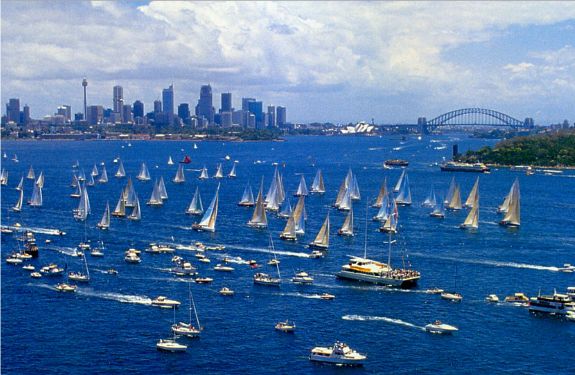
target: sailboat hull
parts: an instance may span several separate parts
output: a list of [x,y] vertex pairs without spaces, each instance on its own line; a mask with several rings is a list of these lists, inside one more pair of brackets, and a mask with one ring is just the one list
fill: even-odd
[[520,224],[518,223],[511,222],[503,220],[499,222],[499,226],[500,225],[508,227],[512,227],[516,228],[520,227]]
[[197,224],[193,224],[191,228],[197,231],[200,231],[215,232],[215,228],[211,228],[207,227]]
[[356,281],[380,285],[385,285],[393,287],[406,288],[416,287],[419,277],[403,278],[397,278],[389,277],[382,275],[373,275],[362,273],[348,271],[344,270],[340,270],[340,271],[336,273],[336,277],[343,279]]
[[326,245],[321,244],[317,244],[312,242],[308,246],[309,248],[317,250],[326,251],[328,250],[328,246]]

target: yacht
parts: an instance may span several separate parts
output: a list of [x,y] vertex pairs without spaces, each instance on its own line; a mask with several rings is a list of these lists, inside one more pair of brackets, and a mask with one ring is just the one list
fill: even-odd
[[55,264],[53,263],[42,267],[40,270],[41,273],[47,276],[59,276],[63,274],[64,273],[64,269],[60,267],[59,267]]
[[428,324],[425,326],[425,330],[430,333],[437,334],[451,334],[459,330],[455,327],[448,324],[442,323],[441,321],[437,320],[435,322]]
[[296,327],[295,323],[291,322],[289,322],[289,320],[284,321],[286,322],[279,322],[275,325],[275,329],[279,331],[288,333],[292,333],[295,331]]
[[191,324],[182,322],[180,322],[176,324],[173,324],[171,328],[173,333],[176,335],[179,335],[194,338],[192,337],[197,337],[201,334],[201,330],[195,327]]
[[312,361],[335,364],[337,365],[358,366],[362,366],[367,357],[350,348],[347,344],[338,341],[331,347],[316,347],[311,350],[309,359]]
[[219,294],[223,296],[232,296],[234,295],[234,291],[226,287],[222,287],[224,288],[220,289]]
[[312,284],[314,280],[312,276],[311,276],[307,273],[302,271],[302,272],[297,273],[292,279],[293,284],[294,283],[301,284]]
[[180,302],[175,300],[171,300],[164,296],[158,296],[158,297],[152,300],[152,305],[164,308],[170,308],[177,307],[181,304]]
[[331,300],[335,299],[335,295],[334,295],[327,293],[322,293],[320,296],[321,299],[326,300]]
[[193,276],[197,275],[196,268],[192,266],[192,264],[191,263],[186,261],[181,261],[177,266],[172,268],[171,272],[177,276]]
[[156,345],[157,349],[159,350],[171,352],[183,352],[187,350],[187,346],[183,344],[178,343],[175,339],[160,339]]
[[494,294],[490,294],[484,299],[488,302],[494,303],[498,303],[499,301],[499,300],[498,296]]
[[235,269],[232,267],[220,264],[217,264],[214,268],[215,271],[230,272],[231,272]]
[[540,295],[536,297],[531,298],[529,304],[529,312],[536,313],[544,313],[556,315],[566,315],[568,311],[575,311],[575,304],[567,294],[560,294],[555,292],[551,295]]
[[281,282],[281,279],[277,278],[273,278],[269,275],[264,273],[257,273],[253,276],[254,284],[256,284],[274,286],[279,286]]
[[137,264],[141,262],[141,259],[136,252],[129,250],[127,252],[126,250],[125,256],[124,258],[125,262],[130,263]]
[[448,300],[454,302],[461,302],[463,298],[463,296],[459,293],[453,292],[449,292],[445,291],[440,294],[440,295],[442,299]]
[[197,277],[196,279],[195,277],[195,282],[199,284],[205,284],[213,282],[213,279],[208,277]]
[[405,288],[415,286],[421,277],[419,271],[404,269],[392,269],[389,265],[365,258],[351,257],[349,263],[342,266],[341,270],[335,274],[338,278],[347,279],[376,284]]
[[164,244],[151,243],[149,249],[148,247],[145,251],[149,253],[157,253],[155,254],[164,253],[174,253],[175,251],[176,250],[168,245]]
[[77,287],[74,285],[69,284],[65,283],[60,283],[55,286],[56,290],[60,292],[76,292]]
[[524,293],[518,292],[511,296],[507,296],[504,300],[505,302],[510,303],[515,303],[523,305],[527,305],[529,303],[529,299]]

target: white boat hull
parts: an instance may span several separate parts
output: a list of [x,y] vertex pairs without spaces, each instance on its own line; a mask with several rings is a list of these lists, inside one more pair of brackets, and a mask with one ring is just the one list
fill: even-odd
[[397,287],[408,287],[415,286],[420,277],[398,278],[392,278],[390,277],[373,275],[347,271],[345,269],[340,271],[335,274],[339,278],[369,283]]

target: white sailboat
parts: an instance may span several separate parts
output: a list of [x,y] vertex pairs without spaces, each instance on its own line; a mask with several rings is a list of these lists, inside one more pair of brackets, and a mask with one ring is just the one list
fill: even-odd
[[236,171],[236,167],[237,161],[234,161],[233,166],[231,170],[228,175],[228,178],[236,178],[237,174]]
[[175,183],[184,183],[185,181],[185,177],[184,173],[183,164],[179,164],[178,167],[178,169],[176,175],[172,181]]
[[8,184],[8,171],[6,171],[3,167],[0,174],[0,185],[5,186],[9,185]]
[[265,198],[266,209],[272,211],[278,211],[281,204],[285,198],[285,192],[283,188],[283,184],[281,176],[279,173],[277,166],[276,165],[273,178]]
[[98,176],[99,174],[98,168],[97,167],[95,163],[91,172],[91,176],[94,177]]
[[[180,335],[192,338],[199,337],[203,328],[200,323],[195,304],[192,293],[191,292],[190,285],[188,282],[189,296],[190,303],[189,312],[189,323],[180,322],[176,324],[175,322],[171,328],[172,332],[176,335]],[[192,322],[192,307],[194,312],[197,326],[195,328]],[[174,313],[175,315],[175,308]]]
[[280,234],[280,238],[284,240],[293,241],[297,240],[296,231],[296,224],[295,220],[294,215],[295,212],[293,212],[288,219],[286,225],[283,230]]
[[19,199],[18,200],[14,206],[12,207],[12,211],[17,212],[21,212],[23,203],[23,198],[24,196],[23,189],[20,189]]
[[147,205],[151,205],[158,206],[163,205],[163,201],[161,197],[160,191],[160,187],[157,179],[154,184],[153,190],[150,198],[146,203]]
[[390,208],[390,206],[389,193],[385,195],[384,195],[382,199],[380,208],[379,208],[378,212],[373,218],[374,222],[375,221],[385,222],[387,220]]
[[199,231],[204,231],[215,232],[215,227],[218,211],[218,198],[219,194],[220,184],[218,184],[215,194],[208,208],[204,214],[200,222],[192,225],[192,229]]
[[32,166],[31,165],[27,174],[27,179],[34,180],[35,178],[35,174]]
[[338,210],[343,211],[348,211],[352,209],[352,201],[351,190],[348,185],[345,191],[342,199],[338,207],[337,206]]
[[143,162],[141,166],[140,171],[136,178],[141,181],[146,181],[151,180],[150,174],[148,169],[145,163]]
[[88,179],[86,183],[87,186],[94,186],[95,184],[94,178],[90,173],[88,176]]
[[121,192],[120,197],[114,210],[111,214],[112,216],[117,217],[126,217],[126,210],[125,201],[123,198],[123,192]]
[[97,225],[97,227],[103,230],[107,230],[109,228],[110,224],[110,211],[109,202],[107,202],[106,205],[106,207],[102,217],[100,221]]
[[384,178],[384,180],[381,186],[377,197],[376,200],[372,206],[372,207],[377,208],[381,208],[383,204],[388,192],[387,185],[387,178]]
[[216,172],[213,178],[220,179],[224,177],[222,168],[222,164],[220,163],[218,163]]
[[464,207],[469,208],[473,207],[474,203],[478,201],[479,191],[478,192],[479,177],[477,177],[475,182],[470,193],[465,202]]
[[360,200],[360,193],[358,184],[356,176],[353,173],[351,167],[348,172],[348,174],[346,178],[346,185],[350,191],[350,195],[352,200]]
[[74,217],[77,220],[81,221],[85,221],[90,213],[90,203],[88,193],[85,185],[81,187],[81,194],[79,203],[78,207],[75,212]]
[[43,201],[42,190],[38,185],[34,184],[34,188],[30,201],[28,202],[30,206],[35,207],[40,207],[43,205]]
[[86,178],[85,173],[83,169],[81,169],[78,174],[78,181],[83,182],[87,179]]
[[42,170],[36,180],[36,185],[38,185],[42,190],[44,186],[44,175]]
[[347,190],[346,183],[346,179],[344,179],[340,185],[337,196],[336,195],[336,200],[333,206],[339,209]]
[[197,186],[193,197],[191,202],[186,211],[186,214],[193,215],[200,215],[204,212],[201,198],[198,187]]
[[432,217],[440,218],[444,218],[445,216],[445,206],[442,199],[438,200],[437,200],[433,210],[429,215]]
[[67,276],[69,280],[72,280],[76,282],[89,282],[90,280],[89,268],[87,262],[87,253],[82,256],[84,263],[83,261],[85,268],[85,273],[79,272],[69,272]]
[[167,163],[169,165],[173,165],[174,163],[170,155]]
[[129,220],[137,221],[141,220],[141,212],[140,203],[138,198],[136,194],[136,198],[134,207],[131,213],[128,217]]
[[163,176],[161,176],[158,185],[161,199],[164,200],[168,199],[168,196],[166,188],[164,181]]
[[452,177],[448,190],[447,194],[445,197],[444,204],[447,206],[452,199],[455,192],[455,189],[457,184],[455,180],[455,177]]
[[130,177],[123,191],[123,198],[125,202],[126,207],[132,208],[135,206],[136,200],[136,194],[135,189],[132,182],[131,177]]
[[394,193],[398,193],[399,192],[402,185],[403,179],[405,175],[406,171],[407,170],[403,169],[401,174],[393,190]]
[[285,200],[281,207],[280,211],[278,213],[278,217],[287,219],[291,215],[293,210],[292,209],[291,203],[289,198]]
[[80,198],[81,194],[81,186],[78,180],[77,179],[76,175],[74,175],[74,182],[71,184],[76,187],[75,188],[74,192],[70,194],[70,197],[75,198]]
[[255,205],[255,203],[252,190],[250,185],[249,181],[245,188],[241,199],[239,203],[238,201],[238,206],[251,207]]
[[390,204],[390,210],[388,214],[387,218],[384,224],[378,229],[382,232],[389,233],[397,233],[398,229],[397,227],[398,221],[398,215],[397,204],[395,200],[391,200],[393,201]]
[[306,185],[305,179],[303,175],[301,175],[301,176],[297,191],[294,194],[294,196],[298,197],[302,196],[306,196],[310,193],[309,192]]
[[461,199],[460,188],[459,184],[455,183],[455,185],[451,198],[445,207],[449,210],[461,210],[462,208]]
[[268,224],[267,219],[266,211],[264,206],[263,193],[263,177],[258,194],[254,211],[252,218],[248,221],[247,225],[251,227],[257,228],[259,229],[266,228]]
[[504,217],[499,224],[505,226],[516,227],[520,227],[520,197],[519,182],[517,178],[513,183],[509,198],[509,205]]
[[[14,189],[19,190],[23,190],[24,181],[24,177],[22,175],[21,178],[16,188]],[[6,173],[6,185],[7,183],[7,171]]]
[[318,169],[314,178],[310,191],[312,193],[322,194],[325,193],[325,189],[323,177],[321,169]]
[[342,226],[338,231],[338,235],[343,236],[354,236],[354,221],[353,210],[351,207],[346,217]]
[[122,178],[126,176],[126,173],[123,164],[122,160],[119,160],[119,164],[116,174],[115,172],[115,177],[120,178]]
[[301,235],[305,234],[305,196],[299,196],[298,202],[295,207],[293,212],[295,225],[295,230],[297,235]]
[[395,200],[397,205],[403,206],[407,206],[412,204],[411,191],[410,193],[409,179],[407,173],[405,173],[402,182],[399,193]]
[[423,207],[429,207],[429,208],[437,206],[436,205],[436,197],[434,187],[432,183],[430,192],[428,196],[422,204]]
[[98,178],[98,183],[103,184],[108,182],[108,179],[107,172],[104,164],[102,167],[102,172],[99,179]]
[[465,220],[460,226],[461,229],[470,229],[474,230],[478,229],[478,225],[479,221],[478,222],[479,214],[479,195],[477,194],[476,193],[474,199],[476,200],[471,204],[471,208],[472,207]]
[[330,226],[330,222],[329,211],[318,233],[315,238],[309,245],[310,248],[325,251],[328,249],[329,245]]
[[254,284],[264,285],[269,286],[275,286],[279,287],[281,283],[281,276],[279,268],[279,263],[280,263],[277,259],[273,242],[271,235],[269,235],[270,245],[270,249],[274,256],[274,259],[270,262],[276,266],[278,278],[274,278],[267,274],[258,272],[253,276]]
[[206,167],[204,166],[201,171],[200,176],[198,178],[202,180],[206,179],[210,179],[209,178],[208,172]]

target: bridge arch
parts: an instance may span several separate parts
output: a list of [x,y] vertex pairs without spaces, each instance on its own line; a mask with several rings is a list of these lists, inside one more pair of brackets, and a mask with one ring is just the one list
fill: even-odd
[[480,125],[487,126],[497,126],[517,128],[525,127],[525,122],[517,119],[508,115],[494,110],[481,108],[465,108],[463,109],[459,109],[445,113],[426,122],[426,126],[429,128],[433,128],[441,126],[476,126]]

